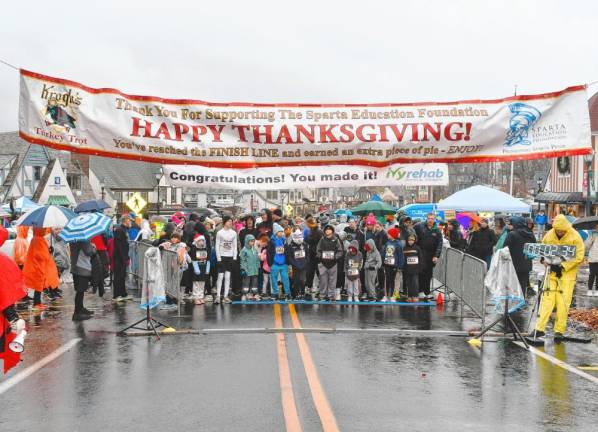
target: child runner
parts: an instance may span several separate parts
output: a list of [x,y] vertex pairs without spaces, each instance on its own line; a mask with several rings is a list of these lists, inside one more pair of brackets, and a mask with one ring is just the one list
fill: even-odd
[[416,236],[412,234],[407,239],[407,243],[403,251],[405,258],[405,264],[404,268],[405,278],[405,290],[408,297],[407,302],[418,302],[419,284],[419,275],[421,272],[421,268],[422,252],[420,248],[416,243]]
[[396,228],[389,228],[388,233],[389,240],[385,245],[383,249],[384,255],[383,259],[385,276],[384,295],[382,302],[386,302],[388,300],[395,302],[400,290],[400,282],[402,278],[401,271],[404,265],[404,260],[403,249],[399,240],[399,230]]
[[364,278],[365,280],[365,286],[368,296],[369,301],[377,301],[376,286],[376,282],[378,271],[382,267],[382,262],[380,254],[372,237],[366,241],[364,248],[366,252],[366,256],[364,264],[365,272]]
[[218,277],[216,285],[216,296],[213,303],[220,304],[221,289],[223,285],[222,300],[223,303],[230,303],[231,301],[228,296],[231,284],[231,274],[234,262],[237,258],[237,234],[233,227],[233,222],[229,215],[222,218],[223,224],[223,228],[216,234],[216,253],[218,265]]
[[186,272],[190,272],[189,279],[187,282],[187,287],[191,286],[191,300],[197,305],[201,305],[205,304],[204,298],[205,296],[205,284],[210,272],[210,263],[209,259],[210,255],[210,251],[207,244],[205,236],[200,234],[196,234],[190,247],[189,254],[191,260],[191,264]]
[[287,249],[287,254],[288,262],[291,266],[293,275],[292,276],[292,296],[296,299],[303,299],[305,295],[305,291],[308,263],[308,247],[303,238],[303,231],[300,229],[296,229],[291,236],[292,240]]
[[349,302],[359,302],[360,286],[360,271],[362,267],[363,257],[359,249],[359,242],[356,240],[352,240],[348,246],[344,265],[345,271],[345,287]]
[[244,246],[240,253],[240,265],[242,280],[242,301],[247,300],[248,295],[250,299],[259,300],[258,287],[258,279],[260,263],[260,258],[257,250],[255,246],[256,241],[254,236],[251,234],[246,234],[244,241]]
[[284,229],[279,225],[275,223],[273,226],[273,235],[267,249],[267,259],[271,269],[271,287],[272,297],[275,299],[279,297],[278,282],[278,275],[281,277],[285,295],[288,301],[290,298],[290,285],[288,273],[288,267],[286,259],[286,239],[284,235]]
[[260,273],[262,280],[262,291],[261,300],[266,301],[270,300],[268,289],[270,283],[270,279],[271,269],[268,263],[267,254],[267,247],[269,243],[268,237],[264,234],[259,237],[258,244],[258,250],[261,264],[260,269]]
[[335,299],[335,294],[337,278],[337,261],[342,257],[343,249],[339,238],[335,235],[335,231],[333,225],[326,225],[324,231],[324,235],[320,240],[317,246],[317,255],[320,261],[318,266],[319,280],[319,288],[320,296],[326,301]]

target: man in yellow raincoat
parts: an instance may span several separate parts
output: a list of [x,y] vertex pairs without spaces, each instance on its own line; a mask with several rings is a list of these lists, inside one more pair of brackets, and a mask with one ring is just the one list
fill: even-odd
[[576,247],[576,253],[574,258],[559,265],[551,265],[548,270],[550,274],[550,287],[544,287],[544,293],[541,300],[540,315],[536,323],[536,337],[544,337],[544,331],[556,304],[556,317],[554,327],[555,339],[562,339],[566,329],[569,309],[572,299],[578,268],[584,257],[584,244],[580,235],[572,226],[563,214],[554,217],[552,228],[543,238],[542,243],[552,245],[572,245]]

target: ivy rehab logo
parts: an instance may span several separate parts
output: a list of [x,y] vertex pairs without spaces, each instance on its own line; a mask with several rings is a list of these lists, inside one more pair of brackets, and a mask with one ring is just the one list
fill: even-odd
[[418,168],[414,169],[408,166],[394,166],[387,169],[386,176],[388,178],[394,178],[399,183],[405,184],[411,182],[418,183],[422,180],[436,180],[441,185],[442,180],[446,174],[441,168],[436,167],[428,169],[424,168]]

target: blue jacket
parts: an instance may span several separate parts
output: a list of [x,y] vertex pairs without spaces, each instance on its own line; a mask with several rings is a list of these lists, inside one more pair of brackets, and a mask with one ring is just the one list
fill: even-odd
[[394,267],[401,270],[404,266],[404,258],[403,249],[400,240],[391,240],[384,244],[382,262],[386,266]]
[[534,221],[536,225],[546,225],[547,221],[547,215],[544,214],[544,215],[537,214]]
[[267,252],[267,258],[269,266],[276,265],[286,265],[286,238],[283,236],[279,238],[272,234],[271,240],[268,245]]

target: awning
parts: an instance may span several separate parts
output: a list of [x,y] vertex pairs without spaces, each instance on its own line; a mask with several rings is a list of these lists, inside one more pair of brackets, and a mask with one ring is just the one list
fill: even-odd
[[586,200],[581,192],[542,192],[535,196],[535,202],[540,202],[571,203],[584,203]]
[[52,195],[48,197],[47,205],[52,205],[69,206],[72,204],[71,203],[66,196],[62,195]]

